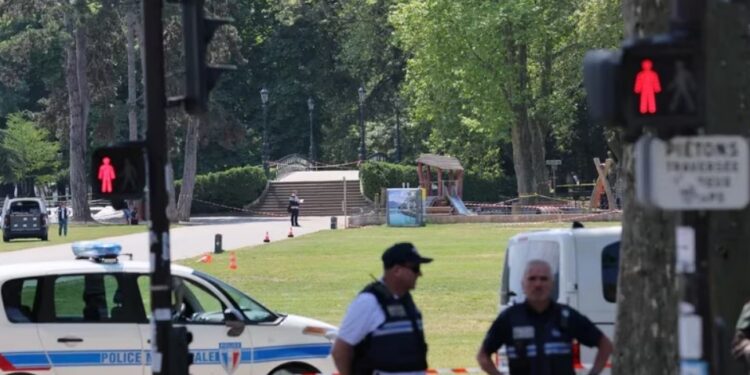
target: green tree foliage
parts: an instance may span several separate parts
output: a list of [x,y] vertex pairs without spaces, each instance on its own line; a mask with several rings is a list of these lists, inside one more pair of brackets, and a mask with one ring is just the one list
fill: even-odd
[[[201,213],[227,211],[226,206],[234,208],[242,208],[257,199],[266,187],[267,181],[262,168],[255,166],[234,167],[223,171],[204,174],[196,176],[195,189],[194,195],[195,199],[192,211],[194,213]],[[181,181],[177,181],[177,189],[181,186]]]
[[382,162],[365,162],[360,169],[360,178],[363,189],[364,195],[373,201],[376,194],[380,194],[383,188],[400,188],[404,182],[415,188],[420,186],[419,184],[416,166],[406,166],[397,164]]
[[0,131],[0,157],[4,160],[0,172],[2,173],[0,181],[8,183],[23,183],[30,182],[34,184],[42,184],[54,181],[57,176],[59,165],[59,160],[58,156],[59,148],[55,142],[49,140],[49,135],[47,131],[37,126],[27,115],[20,113],[13,113],[8,116],[7,123],[7,128]]

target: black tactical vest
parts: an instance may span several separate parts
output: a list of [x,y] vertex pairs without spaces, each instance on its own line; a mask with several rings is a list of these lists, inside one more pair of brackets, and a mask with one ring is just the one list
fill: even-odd
[[374,282],[366,287],[361,293],[370,293],[375,296],[385,315],[386,319],[376,330],[370,333],[358,344],[354,348],[353,374],[358,375],[371,374],[376,370],[391,372],[423,371],[427,369],[426,355],[427,351],[422,325],[421,314],[416,307],[409,292],[397,300],[382,282]]
[[506,347],[511,375],[574,375],[572,352],[572,345],[573,337],[569,334],[568,321],[570,310],[566,307],[553,302],[551,316],[545,321],[539,317],[533,317],[529,314],[534,314],[526,304],[514,305],[509,312],[509,319],[511,326],[511,344]]

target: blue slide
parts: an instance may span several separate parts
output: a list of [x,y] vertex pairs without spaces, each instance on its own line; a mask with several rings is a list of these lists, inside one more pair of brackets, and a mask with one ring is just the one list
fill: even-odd
[[464,204],[462,200],[458,197],[454,195],[448,195],[448,198],[451,204],[459,215],[463,215],[466,216],[471,215],[475,215],[475,213],[469,210]]

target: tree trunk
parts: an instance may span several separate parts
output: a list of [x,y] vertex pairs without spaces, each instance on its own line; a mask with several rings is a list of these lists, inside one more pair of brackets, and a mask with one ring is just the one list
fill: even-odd
[[542,194],[545,190],[545,149],[542,129],[538,124],[530,119],[529,112],[529,106],[527,96],[529,92],[528,81],[528,53],[526,44],[522,43],[517,46],[515,63],[519,71],[518,76],[518,86],[516,92],[519,97],[515,98],[517,102],[513,105],[515,116],[515,120],[511,130],[514,169],[516,174],[518,193],[521,197],[534,194]]
[[[750,15],[744,3],[722,3],[713,1],[708,3],[705,34],[706,68],[707,75],[706,92],[707,134],[736,134],[747,135],[747,125],[750,121],[750,104],[746,92],[750,84],[750,71],[747,63],[750,59],[750,46],[747,40],[747,26],[750,22]],[[746,248],[750,240],[750,209],[735,211],[714,211],[710,213],[708,233],[711,305],[714,318],[722,322],[726,331],[719,331],[718,348],[724,366],[718,369],[721,374],[736,375],[750,373],[729,356],[729,342],[734,334],[734,330],[742,304],[750,299],[750,274],[747,269],[750,264],[750,251]]]
[[[86,142],[84,126],[82,115],[82,104],[79,89],[80,91],[79,77],[77,69],[78,63],[76,43],[76,38],[66,46],[66,69],[65,69],[68,98],[70,124],[69,133],[70,173],[70,186],[73,214],[72,221],[88,221],[90,217],[87,197],[88,185],[86,178],[85,159]],[[73,31],[74,24],[69,15],[65,15],[65,22],[72,35],[76,35]]]
[[136,100],[137,93],[136,80],[136,67],[137,61],[135,47],[135,43],[137,23],[137,18],[133,7],[128,7],[125,18],[126,20],[127,52],[128,96],[127,102],[129,126],[129,140],[134,141],[138,139],[137,105]]
[[[674,238],[676,214],[644,207],[635,202],[633,145],[626,145],[621,153],[622,174],[625,184],[625,193],[623,205],[623,223],[617,301],[617,324],[615,330],[615,352],[613,356],[613,375],[678,374],[677,324],[677,308],[679,300],[675,271],[675,243]],[[658,3],[650,0],[623,0],[623,13],[627,35],[641,37],[666,31],[669,2]]]
[[181,221],[189,221],[194,189],[197,165],[197,154],[199,131],[201,123],[200,117],[190,117],[186,134],[184,165],[182,183],[178,203],[178,219]]

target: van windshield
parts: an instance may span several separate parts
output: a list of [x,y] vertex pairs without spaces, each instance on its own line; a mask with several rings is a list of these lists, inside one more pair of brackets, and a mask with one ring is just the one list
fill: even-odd
[[559,292],[560,244],[554,241],[518,241],[510,246],[506,251],[506,256],[503,274],[501,301],[501,305],[506,305],[520,303],[526,299],[522,287],[522,280],[526,265],[530,260],[539,259],[543,260],[549,263],[552,269],[554,285],[553,284],[551,299],[557,300]]

